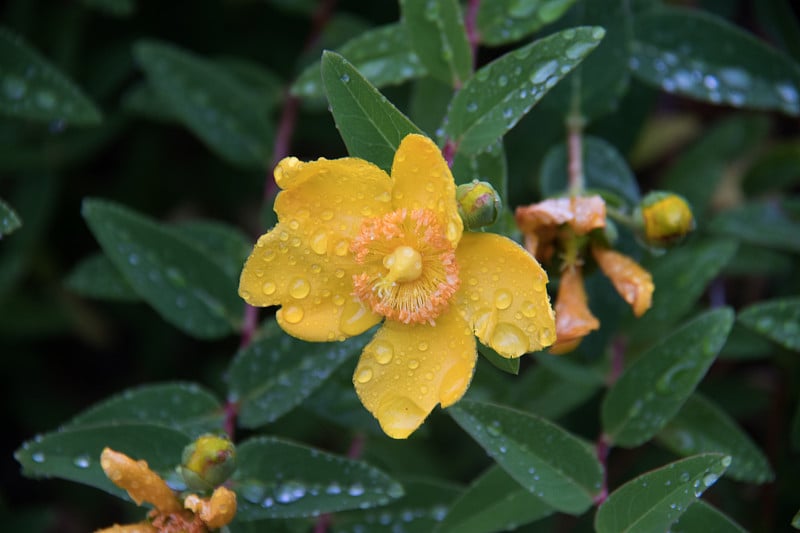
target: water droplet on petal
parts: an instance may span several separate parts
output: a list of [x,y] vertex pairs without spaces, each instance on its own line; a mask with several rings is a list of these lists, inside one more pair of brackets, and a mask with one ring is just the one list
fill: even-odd
[[263,283],[262,290],[265,295],[271,295],[275,293],[277,288],[275,283],[271,281],[270,281]]
[[491,340],[491,346],[501,355],[514,357],[522,354],[528,351],[528,338],[519,328],[511,324],[505,323],[499,323],[495,328]]
[[394,353],[393,347],[389,342],[377,340],[372,343],[371,349],[377,362],[383,365],[388,364],[392,360]]
[[345,303],[340,319],[340,328],[343,333],[350,336],[359,334],[361,333],[376,323],[375,315],[368,310],[359,300],[352,298]]
[[283,318],[286,322],[290,324],[294,324],[298,323],[303,319],[304,315],[303,309],[297,306],[291,306],[281,309],[281,313]]
[[319,255],[324,255],[327,250],[328,239],[328,235],[326,231],[322,230],[314,234],[311,238],[309,242],[311,248],[313,252]]
[[420,342],[417,347],[419,351],[423,351],[421,352],[427,351],[429,347],[428,343],[424,342]]
[[310,292],[310,285],[308,281],[302,278],[296,278],[291,284],[289,288],[289,293],[293,298],[298,299],[303,299],[307,297]]
[[381,426],[388,435],[398,438],[403,438],[407,436],[415,430],[420,425],[427,415],[427,412],[418,406],[415,402],[408,398],[397,396],[390,399],[384,400],[378,408],[376,414]]
[[511,292],[505,289],[498,289],[495,294],[495,298],[494,302],[497,309],[501,310],[505,310],[510,306],[513,301],[513,296]]
[[366,367],[357,371],[356,376],[356,382],[363,384],[367,383],[373,378],[373,373],[372,369]]
[[419,366],[419,361],[415,359],[413,359],[409,361],[408,364],[409,369],[414,370],[418,368]]
[[334,248],[334,252],[336,255],[341,257],[347,255],[349,248],[349,242],[346,240],[341,240],[337,242]]

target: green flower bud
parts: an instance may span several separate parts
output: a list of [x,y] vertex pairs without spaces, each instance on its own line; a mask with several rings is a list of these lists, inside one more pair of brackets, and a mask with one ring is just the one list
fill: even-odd
[[648,194],[642,201],[640,205],[640,211],[642,220],[644,239],[649,244],[662,247],[671,245],[679,241],[695,228],[695,223],[691,209],[685,199],[678,195],[672,193],[660,191],[655,191]]
[[483,181],[474,180],[470,183],[457,186],[456,195],[459,213],[464,223],[465,229],[472,230],[493,224],[497,219],[502,208],[502,203],[500,197],[491,184]]
[[182,464],[178,469],[188,489],[195,491],[209,491],[225,482],[234,471],[236,467],[236,459],[235,448],[232,442],[225,437],[209,434],[201,436],[183,449]]

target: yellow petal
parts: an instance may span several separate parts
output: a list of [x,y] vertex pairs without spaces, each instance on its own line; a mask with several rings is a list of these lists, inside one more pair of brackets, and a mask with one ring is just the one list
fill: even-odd
[[456,200],[456,186],[448,165],[435,143],[426,137],[418,134],[410,134],[403,139],[395,155],[391,172],[393,183],[393,204],[395,208],[429,209],[434,212],[445,230],[446,237],[454,246],[459,242],[463,229],[463,223],[459,215]]
[[101,466],[109,479],[117,486],[127,491],[131,498],[139,505],[143,502],[148,502],[154,505],[160,512],[173,512],[181,510],[181,505],[173,492],[162,478],[150,469],[146,461],[137,461],[124,454],[105,447],[101,455]]
[[184,501],[184,507],[190,510],[202,520],[209,529],[216,529],[224,526],[232,521],[236,513],[237,507],[236,497],[235,493],[224,487],[217,487],[210,498],[204,499],[192,494],[186,497]]
[[539,350],[555,342],[555,329],[554,316],[546,289],[547,275],[536,260],[516,243],[504,237],[489,233],[474,233],[466,232],[463,236],[456,251],[457,261],[460,271],[461,286],[457,295],[459,308],[482,343],[486,344],[505,357],[517,357],[527,352]]
[[645,313],[650,307],[652,302],[652,295],[655,288],[650,273],[629,257],[610,249],[594,246],[592,248],[593,256],[604,273],[612,282],[617,291],[632,308],[634,313],[638,317]]
[[110,527],[95,531],[95,533],[157,533],[157,529],[148,522],[140,522],[140,523],[124,525],[114,525]]
[[438,317],[434,326],[427,324],[407,324],[387,320],[370,343],[364,349],[353,377],[356,392],[364,405],[378,420],[385,433],[394,439],[406,438],[421,424],[437,404],[447,407],[461,398],[470,383],[476,359],[476,350],[474,338],[467,324],[456,310],[452,307]]
[[556,318],[557,342],[548,350],[554,354],[563,354],[573,350],[579,345],[582,339],[592,331],[599,328],[599,322],[589,309],[580,266],[570,266],[563,273],[561,278],[555,306]]

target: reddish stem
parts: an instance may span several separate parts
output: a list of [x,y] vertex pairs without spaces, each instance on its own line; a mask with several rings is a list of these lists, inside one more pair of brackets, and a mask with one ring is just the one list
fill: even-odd
[[602,467],[602,480],[600,490],[594,499],[594,503],[599,506],[605,501],[608,496],[607,471],[607,460],[611,447],[611,445],[607,435],[601,432],[596,444],[596,456]]
[[443,156],[447,163],[449,167],[452,167],[455,154],[458,146],[456,142],[451,139],[447,139],[442,151]]
[[611,365],[609,373],[606,378],[606,382],[609,387],[615,383],[624,369],[624,356],[626,348],[626,339],[622,336],[617,336],[613,341],[611,349]]
[[474,71],[477,64],[477,51],[480,40],[480,36],[477,27],[477,16],[480,6],[480,0],[469,0],[466,10],[465,19],[465,28],[468,40],[471,50],[471,54]]
[[239,406],[238,402],[228,400],[223,408],[225,417],[224,418],[223,427],[229,438],[232,442],[234,440],[234,436],[236,425],[236,421],[238,414],[238,410]]
[[577,194],[583,191],[584,187],[584,174],[582,156],[583,147],[582,144],[582,120],[579,118],[574,118],[570,117],[567,121],[567,125],[568,135],[567,139],[568,157],[568,187],[571,194]]
[[[352,441],[347,454],[347,457],[354,460],[360,458],[363,452],[365,441],[365,436],[361,433],[356,433]],[[332,521],[332,514],[327,513],[320,516],[317,520],[312,533],[326,533]]]

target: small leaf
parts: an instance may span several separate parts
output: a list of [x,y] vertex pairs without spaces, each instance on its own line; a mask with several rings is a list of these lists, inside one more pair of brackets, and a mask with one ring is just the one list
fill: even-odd
[[233,476],[232,488],[237,492],[237,521],[249,521],[267,518],[282,518],[316,516],[320,514],[357,508],[364,509],[386,504],[404,494],[403,487],[389,476],[363,462],[343,458],[308,447],[269,437],[258,437],[246,441],[237,447],[237,470]]
[[301,341],[286,334],[272,323],[270,328],[263,337],[240,352],[234,360],[229,371],[230,397],[239,404],[239,422],[243,427],[254,428],[274,421],[295,407],[317,390],[343,362],[361,351],[368,340],[365,335],[342,342],[320,344]]
[[96,253],[85,258],[76,265],[64,281],[65,285],[71,290],[83,296],[93,298],[105,300],[127,301],[132,302],[140,299],[138,295],[112,262],[102,253]]
[[41,121],[61,120],[78,125],[94,125],[101,122],[101,114],[97,107],[89,100],[77,86],[21,38],[6,28],[0,28],[0,113],[10,116]]
[[[399,84],[409,79],[417,78],[426,75],[426,70],[410,46],[404,25],[396,23],[365,31],[335,50],[345,58],[375,87]],[[292,94],[306,98],[324,97],[325,93],[320,73],[320,62],[314,62],[302,72],[291,88]]]
[[731,309],[723,308],[704,313],[673,332],[636,359],[624,372],[607,393],[602,404],[602,421],[604,430],[613,443],[626,447],[634,447],[646,442],[675,416],[699,383],[723,346],[733,324],[734,316]]
[[222,406],[217,398],[208,391],[193,383],[165,383],[147,385],[126,390],[87,409],[74,417],[64,425],[64,429],[72,429],[111,425],[135,425],[147,423],[162,425],[195,436],[221,430],[224,416]]
[[136,8],[135,0],[82,0],[83,5],[103,12],[109,15],[117,17],[127,17],[131,15],[135,12]]
[[266,112],[256,95],[234,76],[212,62],[168,44],[151,41],[140,41],[135,45],[134,54],[159,97],[182,122],[213,151],[235,165],[253,169],[263,169],[268,164],[272,133]]
[[336,124],[351,156],[361,158],[371,162],[388,172],[399,144],[407,134],[422,132],[399,111],[382,95],[343,57],[333,52],[324,52],[322,60],[321,69],[324,86]]
[[494,466],[487,471],[471,484],[453,504],[446,516],[436,530],[437,532],[456,531],[460,533],[489,533],[497,531],[509,531],[552,514],[555,510],[525,489],[500,467]]
[[129,499],[126,493],[107,478],[100,465],[100,455],[105,446],[124,453],[137,460],[146,460],[153,470],[166,473],[180,463],[182,450],[190,441],[190,437],[184,433],[170,428],[153,424],[108,425],[73,428],[39,436],[25,443],[15,453],[15,457],[22,466],[24,475],[31,477],[55,477],[74,481],[96,487],[125,499]]
[[83,215],[107,256],[122,274],[137,294],[155,308],[163,318],[188,334],[201,338],[219,338],[229,333],[234,322],[238,321],[243,307],[237,296],[235,285],[218,265],[197,248],[182,238],[172,229],[161,225],[149,218],[116,204],[88,198],[83,204]]
[[0,238],[13,232],[22,226],[22,222],[15,210],[0,198]]
[[601,482],[601,468],[590,447],[584,442],[553,423],[533,415],[502,406],[465,400],[447,410],[458,424],[476,440],[498,464],[522,486],[555,509],[572,514],[580,514],[590,507]]
[[459,151],[469,154],[479,153],[505,134],[562,78],[579,64],[598,44],[606,33],[601,27],[581,27],[567,29],[508,53],[478,70],[464,85],[451,102],[447,115],[445,128],[447,135],[457,143]]
[[558,20],[575,2],[575,0],[494,0],[480,3],[477,15],[477,29],[482,43],[491,46],[505,44],[519,40],[535,32],[546,25]]
[[732,106],[781,111],[791,115],[800,115],[800,68],[786,56],[721,18],[696,9],[674,8],[662,8],[641,14],[634,19],[635,38],[632,48],[631,67],[635,75],[644,81],[661,87],[666,91],[717,104],[724,103]]
[[743,310],[737,317],[742,324],[791,350],[800,351],[800,298],[794,297],[769,300],[752,305]]
[[725,471],[730,463],[730,457],[719,454],[704,454],[678,461],[656,470],[644,474],[626,483],[612,493],[599,508],[595,517],[594,525],[597,533],[629,533],[661,531],[670,531],[670,525],[684,513],[702,494],[705,490],[713,485]]
[[747,533],[747,531],[737,524],[729,517],[702,500],[698,500],[689,507],[678,520],[668,529],[672,533],[695,533],[703,531],[718,533]]
[[[624,158],[615,147],[602,139],[586,135],[583,139],[583,160],[586,188],[614,193],[631,206],[637,205],[641,198],[637,181]],[[540,174],[540,186],[542,195],[547,197],[561,194],[567,191],[567,154],[565,144],[561,143],[550,150],[542,162]]]
[[800,220],[790,214],[787,210],[785,204],[778,200],[770,200],[761,202],[751,202],[730,210],[719,213],[711,222],[708,229],[714,233],[729,236],[751,244],[788,251],[796,253],[800,252]]
[[472,56],[459,3],[455,0],[400,0],[403,23],[412,47],[430,75],[457,89],[469,76],[472,70]]
[[483,356],[495,367],[504,372],[514,375],[518,375],[520,366],[520,358],[510,358],[502,356],[489,347],[481,344],[478,349],[482,356]]
[[755,483],[762,483],[774,479],[774,474],[765,456],[756,445],[728,414],[712,402],[698,394],[693,394],[677,414],[657,436],[657,440],[677,454],[687,456],[707,452],[717,452],[732,456],[732,462],[727,474],[734,479]]

